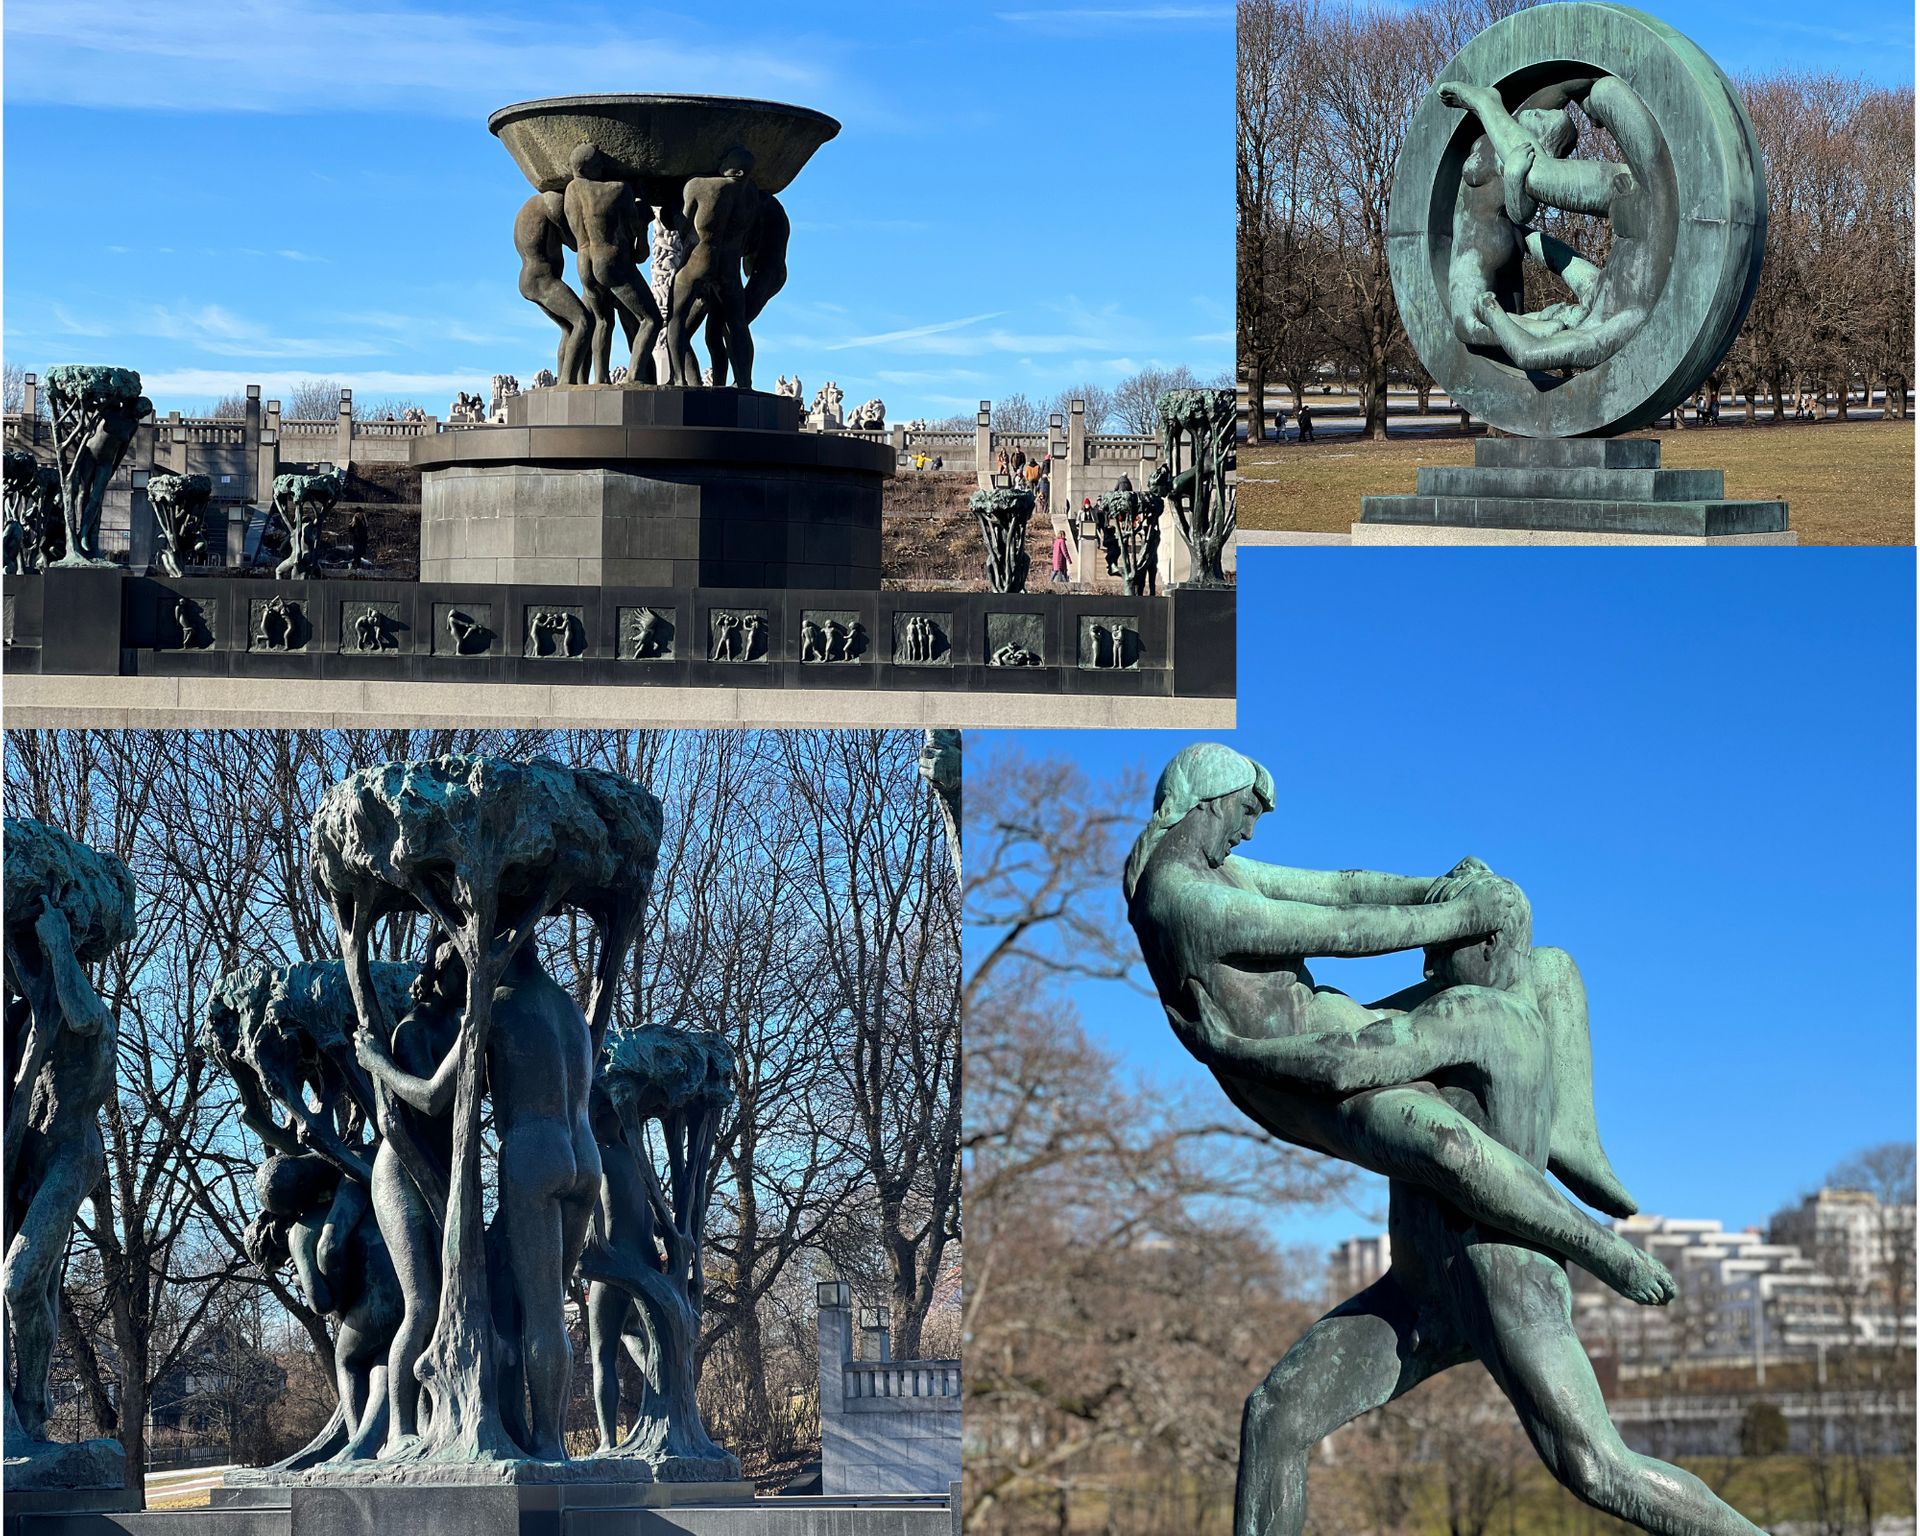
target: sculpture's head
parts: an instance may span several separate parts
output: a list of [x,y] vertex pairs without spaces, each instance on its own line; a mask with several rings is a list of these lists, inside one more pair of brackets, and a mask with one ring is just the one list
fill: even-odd
[[593,180],[604,179],[598,173],[603,167],[603,158],[601,152],[593,142],[584,140],[575,146],[569,158],[569,163],[574,175],[583,179]]
[[1249,837],[1260,815],[1274,807],[1277,793],[1270,773],[1261,765],[1222,743],[1202,742],[1183,749],[1170,761],[1156,785],[1152,818],[1128,857],[1123,884],[1130,899],[1150,858],[1168,832],[1194,818],[1202,855],[1217,868],[1234,848]]
[[755,157],[749,150],[740,146],[733,146],[723,155],[719,163],[719,173],[729,179],[738,180],[750,174],[755,164]]
[[1516,122],[1545,153],[1556,158],[1564,158],[1573,148],[1577,140],[1577,127],[1566,108],[1523,107],[1515,116]]
[[1530,979],[1532,949],[1531,910],[1529,901],[1515,883],[1482,868],[1455,873],[1436,882],[1428,897],[1429,902],[1450,900],[1475,887],[1486,887],[1495,895],[1499,926],[1490,934],[1452,944],[1431,946],[1424,951],[1425,976],[1443,985],[1474,985],[1510,992],[1525,987]]

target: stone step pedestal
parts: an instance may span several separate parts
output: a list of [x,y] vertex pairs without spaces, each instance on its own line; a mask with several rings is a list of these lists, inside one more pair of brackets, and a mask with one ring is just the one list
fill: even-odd
[[505,424],[456,430],[414,440],[414,462],[421,471],[421,580],[567,586],[744,587],[878,590],[880,583],[882,487],[896,467],[891,445],[848,434],[801,433],[795,399],[729,388],[582,386],[543,388],[510,400]]
[[[1660,469],[1660,442],[1652,439],[1534,439],[1502,437],[1477,439],[1473,467],[1423,467],[1417,473],[1415,495],[1363,497],[1361,520],[1353,529],[1356,542],[1387,543],[1403,532],[1407,542],[1534,542],[1523,535],[1555,535],[1549,542],[1759,541],[1792,543],[1786,502],[1726,499],[1722,471]],[[1463,531],[1488,536],[1484,540],[1461,535]]]

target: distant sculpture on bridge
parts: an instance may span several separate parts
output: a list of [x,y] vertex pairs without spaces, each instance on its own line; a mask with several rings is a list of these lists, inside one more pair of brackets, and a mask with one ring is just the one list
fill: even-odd
[[1158,398],[1157,411],[1161,424],[1161,461],[1150,490],[1171,503],[1177,524],[1192,558],[1191,585],[1225,586],[1224,555],[1237,529],[1237,505],[1230,472],[1235,466],[1237,414],[1233,389],[1188,388],[1167,391]]
[[99,549],[99,524],[107,486],[122,464],[140,421],[152,414],[152,404],[141,392],[141,376],[133,369],[91,365],[59,365],[48,369],[45,382],[59,472],[66,550],[53,564],[63,567],[109,565]]
[[154,560],[162,574],[174,577],[183,576],[183,559],[192,561],[205,559],[203,510],[213,494],[210,476],[153,471],[148,477],[147,491],[158,537]]
[[31,451],[8,449],[4,456],[4,573],[21,574],[41,570],[46,562],[48,536],[56,527],[60,480],[58,470],[41,462]]
[[1002,593],[1024,593],[1031,560],[1026,547],[1030,520],[1036,504],[1032,492],[1002,488],[992,488],[974,492],[968,503],[979,524],[987,554],[985,571],[990,591]]
[[4,1430],[7,1492],[42,1487],[121,1487],[125,1460],[119,1442],[101,1438],[67,1446],[49,1441],[50,1385],[66,1256],[76,1215],[106,1170],[99,1115],[116,1082],[117,1022],[82,967],[103,962],[134,936],[134,884],[124,863],[39,820],[4,819],[5,1005],[5,1325],[9,1348]]
[[322,529],[327,515],[336,504],[345,484],[345,474],[337,468],[320,474],[288,473],[277,475],[273,482],[272,510],[287,534],[287,552],[273,572],[277,580],[319,576],[321,571]]

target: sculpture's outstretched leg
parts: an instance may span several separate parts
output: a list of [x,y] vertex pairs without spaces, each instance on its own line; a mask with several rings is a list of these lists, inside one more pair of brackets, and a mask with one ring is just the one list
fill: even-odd
[[1595,1222],[1548,1183],[1542,1171],[1485,1132],[1438,1094],[1411,1085],[1453,1069],[1472,1069],[1496,1092],[1524,1100],[1550,1091],[1544,1024],[1537,1009],[1498,990],[1460,985],[1436,994],[1412,1013],[1352,1030],[1338,1029],[1274,1039],[1237,1038],[1201,987],[1192,987],[1207,1035],[1195,1054],[1224,1073],[1230,1093],[1235,1073],[1295,1093],[1345,1095],[1317,1115],[1311,1144],[1379,1174],[1412,1183],[1437,1195],[1477,1222],[1576,1262],[1615,1289],[1641,1303],[1664,1304],[1674,1296],[1673,1280],[1659,1261]]
[[1592,1056],[1585,984],[1571,956],[1559,948],[1535,947],[1532,956],[1534,996],[1548,1028],[1554,1104],[1549,1169],[1583,1201],[1614,1216],[1626,1217],[1636,1213],[1638,1206],[1617,1175],[1600,1142],[1593,1097]]
[[1305,1527],[1308,1459],[1313,1447],[1339,1427],[1397,1397],[1436,1373],[1471,1357],[1467,1349],[1420,1336],[1414,1307],[1391,1272],[1312,1326],[1248,1398],[1244,1410],[1235,1503],[1234,1536],[1299,1536]]
[[1476,1244],[1466,1247],[1466,1258],[1480,1278],[1479,1296],[1461,1286],[1466,1325],[1481,1358],[1514,1405],[1531,1442],[1555,1477],[1585,1503],[1658,1536],[1764,1536],[1763,1532],[1716,1497],[1701,1481],[1684,1471],[1628,1450],[1612,1423],[1586,1353],[1571,1324],[1571,1301],[1565,1273],[1545,1257],[1506,1245]]

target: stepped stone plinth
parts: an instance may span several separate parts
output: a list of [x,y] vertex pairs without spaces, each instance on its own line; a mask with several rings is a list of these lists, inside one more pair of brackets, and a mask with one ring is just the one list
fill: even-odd
[[1507,437],[1477,439],[1473,467],[1428,466],[1417,470],[1415,495],[1363,497],[1361,524],[1695,538],[1784,534],[1788,529],[1788,504],[1776,500],[1727,500],[1722,471],[1661,469],[1658,440],[1612,438],[1540,439]]

